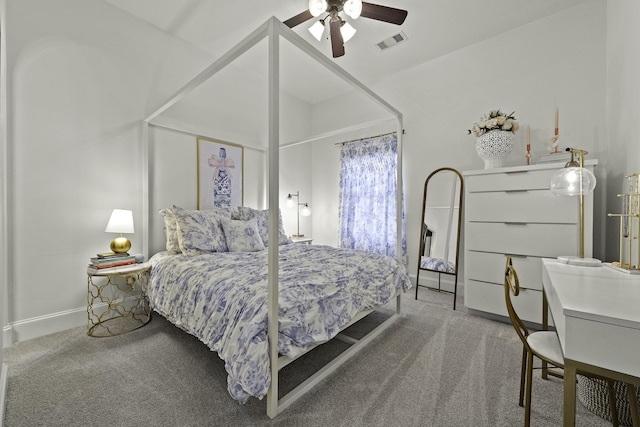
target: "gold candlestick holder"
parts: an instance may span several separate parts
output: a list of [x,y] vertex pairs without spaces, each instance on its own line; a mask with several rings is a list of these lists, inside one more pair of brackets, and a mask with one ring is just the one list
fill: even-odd
[[640,241],[639,237],[640,231],[640,174],[636,173],[624,177],[627,179],[627,192],[616,196],[622,199],[622,213],[618,214],[609,213],[608,217],[620,217],[620,260],[607,265],[618,270],[633,274],[640,274]]

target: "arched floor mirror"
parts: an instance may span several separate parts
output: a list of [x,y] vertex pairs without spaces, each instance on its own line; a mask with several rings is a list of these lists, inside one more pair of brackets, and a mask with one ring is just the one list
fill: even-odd
[[[414,298],[418,299],[418,289],[422,287],[441,292],[453,293],[453,309],[456,309],[461,219],[463,198],[463,179],[461,173],[452,168],[444,167],[432,172],[425,181],[424,188],[421,219],[420,240],[416,281],[416,294]],[[443,283],[442,275],[449,279]],[[423,284],[419,281],[423,272]],[[434,282],[437,275],[437,284]]]

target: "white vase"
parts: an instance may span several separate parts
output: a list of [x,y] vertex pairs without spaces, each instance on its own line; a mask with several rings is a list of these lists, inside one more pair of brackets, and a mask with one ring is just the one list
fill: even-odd
[[492,130],[481,135],[476,138],[476,151],[478,155],[484,162],[484,169],[490,169],[503,167],[505,158],[510,154],[513,144],[513,133],[509,131],[497,130]]

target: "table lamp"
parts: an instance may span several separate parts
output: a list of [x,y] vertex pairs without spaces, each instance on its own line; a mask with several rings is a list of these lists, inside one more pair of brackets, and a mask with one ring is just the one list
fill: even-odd
[[[580,205],[580,224],[579,256],[557,256],[558,261],[567,264],[586,266],[601,266],[601,261],[597,259],[584,257],[584,196],[593,192],[596,186],[596,179],[594,174],[588,169],[584,168],[584,155],[589,153],[583,150],[571,148],[565,149],[571,153],[571,160],[566,164],[564,168],[555,173],[551,180],[550,189],[554,194],[565,196],[578,196]],[[579,161],[575,161],[575,155],[579,157]]]
[[[311,216],[311,210],[307,203],[299,203],[299,190],[294,194],[289,193],[286,199],[286,203],[288,207],[293,207],[297,205],[298,210],[297,213],[297,233],[291,237],[304,237],[304,235],[301,235],[299,229],[300,215],[305,216]],[[296,196],[296,200],[292,199]],[[299,207],[302,206],[302,209]]]
[[118,253],[127,253],[131,247],[131,242],[121,234],[126,233],[134,233],[134,225],[132,211],[130,210],[114,209],[106,227],[105,232],[110,233],[119,233],[120,235],[111,242],[110,247],[111,251]]

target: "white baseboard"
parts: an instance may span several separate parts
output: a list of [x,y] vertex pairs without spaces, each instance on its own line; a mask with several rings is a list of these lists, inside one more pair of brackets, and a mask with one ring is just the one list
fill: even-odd
[[0,427],[2,427],[5,413],[6,402],[6,398],[8,379],[8,364],[3,363],[0,369]]
[[84,307],[32,318],[10,323],[3,331],[3,346],[7,347],[12,344],[34,338],[76,327],[87,325],[87,311]]
[[12,330],[10,326],[4,326],[2,332],[3,336],[2,337],[3,348],[9,346],[12,342]]
[[[7,347],[15,343],[42,336],[81,326],[87,327],[88,321],[87,307],[82,307],[61,312],[48,314],[46,315],[9,323],[3,330],[3,347]],[[133,296],[124,299],[126,309],[128,309],[138,302],[137,297]],[[93,305],[95,312],[99,312],[107,307],[107,303],[101,303]]]

